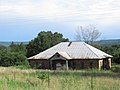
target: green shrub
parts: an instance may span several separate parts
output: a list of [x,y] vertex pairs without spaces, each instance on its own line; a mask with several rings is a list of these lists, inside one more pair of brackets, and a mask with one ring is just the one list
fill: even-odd
[[50,77],[49,79],[50,74],[49,71],[45,72],[43,72],[37,71],[36,73],[38,77],[37,78],[41,80],[41,85],[43,85],[46,81],[48,83],[48,87],[49,87],[50,81]]
[[115,72],[120,73],[120,65],[119,64],[117,65],[113,65],[111,69],[114,73]]
[[19,65],[14,67],[18,68],[16,69],[22,69],[20,70],[25,69],[30,69],[30,66],[23,65]]

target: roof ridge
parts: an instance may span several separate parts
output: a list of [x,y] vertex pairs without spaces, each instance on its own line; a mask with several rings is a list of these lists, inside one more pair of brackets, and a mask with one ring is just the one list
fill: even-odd
[[53,56],[57,53],[61,55],[62,57],[67,58],[61,53],[64,53],[68,55],[69,59],[71,59],[70,55],[66,52],[56,52]]
[[85,42],[83,41],[66,41],[64,42],[64,41],[60,43],[62,43],[73,42]]
[[98,57],[99,57],[94,51],[87,46],[88,45],[90,45],[85,43],[85,42],[82,43],[91,51]]
[[71,57],[67,52],[63,52],[66,53],[71,59]]

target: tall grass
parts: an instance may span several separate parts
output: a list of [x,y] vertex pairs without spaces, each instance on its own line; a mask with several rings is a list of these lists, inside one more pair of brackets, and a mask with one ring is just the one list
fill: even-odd
[[79,71],[81,70],[75,71],[58,71],[40,70],[30,70],[32,69],[27,70],[23,70],[12,68],[1,68],[0,71],[0,90],[120,90],[120,73],[110,72],[112,71],[107,71],[89,70],[85,70]]

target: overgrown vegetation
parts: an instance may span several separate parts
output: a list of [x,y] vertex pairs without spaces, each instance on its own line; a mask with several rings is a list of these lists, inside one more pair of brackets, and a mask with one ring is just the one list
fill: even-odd
[[0,68],[0,89],[3,90],[119,90],[120,88],[120,73],[116,73],[111,71],[106,71],[90,70],[86,71],[88,70],[68,71],[58,71],[40,70],[34,70],[28,69],[30,70],[24,70],[16,69],[12,67],[7,68],[1,67]]
[[28,63],[27,58],[26,56],[26,53],[27,49],[26,51],[26,46],[21,43],[22,44],[14,44],[13,41],[9,47],[0,46],[0,66],[11,66],[26,65],[27,67]]
[[113,72],[120,73],[120,65],[119,64],[115,64],[114,66],[113,64],[111,69]]

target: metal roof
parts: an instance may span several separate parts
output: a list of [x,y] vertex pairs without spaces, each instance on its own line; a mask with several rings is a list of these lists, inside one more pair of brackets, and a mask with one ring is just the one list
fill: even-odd
[[55,54],[58,54],[67,59],[73,59],[65,52],[58,52]]
[[48,59],[57,53],[57,52],[61,55],[65,57],[67,58],[65,59],[99,59],[112,57],[112,56],[92,46],[87,44],[84,42],[62,42],[58,44],[38,54],[27,59]]

